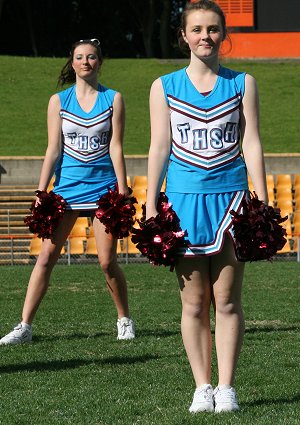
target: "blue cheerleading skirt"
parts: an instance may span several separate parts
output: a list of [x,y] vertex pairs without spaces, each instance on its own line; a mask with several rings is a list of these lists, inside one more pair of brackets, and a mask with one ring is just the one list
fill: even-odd
[[79,161],[75,161],[64,156],[61,164],[59,164],[55,172],[54,193],[61,195],[66,202],[66,208],[69,210],[94,210],[98,208],[97,202],[101,196],[107,193],[109,188],[113,188],[117,182],[116,175],[109,155],[107,155],[96,162],[82,165]]
[[106,181],[101,184],[90,183],[75,181],[65,178],[61,178],[60,182],[58,187],[54,186],[53,192],[62,196],[66,202],[66,210],[96,210],[98,207],[97,202],[100,198],[102,196],[107,193],[109,188],[114,188],[117,181],[115,177],[109,180],[107,178]]
[[191,193],[180,193],[167,191],[166,194],[173,208],[180,220],[180,225],[181,229],[186,231],[185,241],[187,242],[187,246],[179,249],[178,255],[192,258],[198,256],[213,255],[219,253],[222,249],[224,243],[225,235],[229,234],[234,243],[234,236],[232,230],[232,219],[231,210],[240,211],[242,201],[249,191],[244,190],[231,192],[203,194]]

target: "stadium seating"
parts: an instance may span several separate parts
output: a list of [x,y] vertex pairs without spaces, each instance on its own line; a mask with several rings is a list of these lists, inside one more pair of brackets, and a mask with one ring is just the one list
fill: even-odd
[[294,182],[293,187],[296,193],[298,190],[300,193],[300,174],[295,174],[294,177]]
[[[287,234],[288,242],[284,248],[280,251],[280,254],[294,253],[297,246],[300,233],[300,173],[298,174],[267,174],[267,186],[269,198],[269,204],[280,208],[282,216],[288,215],[288,220],[282,225],[286,228]],[[97,256],[96,244],[94,230],[89,218],[83,217],[78,217],[69,236],[69,243],[70,255],[86,255]],[[127,184],[133,188],[133,195],[138,199],[138,204],[135,204],[136,210],[136,219],[140,219],[142,215],[142,204],[146,203],[147,183],[147,176],[127,176]],[[118,241],[117,246],[117,253],[122,256],[127,253],[133,257],[141,254],[128,237]],[[40,238],[35,237],[31,238],[29,234],[28,240],[26,243],[26,256],[32,260],[40,253],[42,242]],[[14,232],[16,220],[14,214],[10,213],[10,222],[3,229],[2,233],[6,235],[18,233],[19,234],[24,233],[20,226]],[[6,200],[3,200],[2,214],[14,211],[16,201],[8,192]],[[32,197],[26,201],[26,206],[22,205],[22,209],[18,208],[19,214],[21,218],[29,211],[29,207]],[[48,190],[53,189],[54,177],[49,184]],[[249,176],[249,189],[253,191],[253,185]],[[8,223],[8,219],[4,216],[3,221]],[[165,179],[162,189],[165,190]],[[27,192],[22,195],[22,201]],[[136,222],[134,228],[140,225]],[[64,247],[61,254],[66,252]],[[28,233],[27,227],[25,232]]]
[[275,197],[274,190],[268,190],[269,205],[274,207],[275,201]]
[[295,237],[300,236],[300,221],[299,221],[295,223],[294,221],[293,225],[293,236]]
[[300,211],[299,213],[298,211],[294,213],[293,216],[293,224],[294,226],[298,224],[300,224]]
[[293,201],[293,195],[292,191],[290,187],[281,186],[277,189],[276,194],[276,198],[277,202],[288,200],[286,201]]
[[139,187],[137,188],[133,188],[133,192],[132,195],[136,198],[139,203],[144,203],[146,202],[146,198],[147,194],[146,189]]
[[291,200],[276,200],[277,207],[280,208],[281,212],[281,215],[286,216],[284,215],[288,215],[290,217],[293,213],[293,201]]
[[[42,239],[38,237],[33,237],[30,242],[29,251],[29,255],[32,256],[38,256],[40,253],[42,245]],[[60,253],[60,255],[64,255],[65,253],[65,249],[63,246]]]
[[84,243],[86,239],[85,237],[71,237],[70,239],[69,237],[69,242],[70,254],[73,255],[80,255],[84,254]]
[[300,245],[300,236],[298,237],[294,237],[293,244],[293,252],[296,253],[298,252],[298,248]]
[[47,189],[48,192],[52,190],[53,190],[54,186],[55,176],[53,176],[50,181],[48,186]]
[[124,253],[123,249],[124,241],[123,239],[118,239],[117,244],[117,254],[122,254]]
[[34,256],[38,256],[41,250],[42,242],[42,240],[41,239],[37,237],[33,237],[30,242],[29,253],[30,255]]
[[254,190],[254,186],[251,179],[249,175],[248,176],[248,185],[250,192],[253,192]]
[[89,225],[87,217],[78,217],[70,233],[70,236],[73,237],[82,237],[86,238],[87,236],[87,231],[89,227]]
[[283,221],[282,225],[285,229],[287,233],[287,235],[290,239],[292,236],[292,224],[290,218],[288,218],[284,223]]
[[95,237],[89,237],[87,240],[86,249],[85,253],[87,254],[85,255],[98,255],[96,244],[96,240]]
[[88,229],[87,230],[88,237],[93,237],[95,236],[94,232],[94,228],[93,225],[90,225]]
[[273,174],[267,174],[266,176],[267,186],[268,190],[270,190],[274,191],[275,187],[274,182],[274,178]]
[[277,174],[275,180],[275,190],[277,191],[281,188],[283,187],[290,188],[291,191],[292,189],[292,178],[291,174]]
[[300,212],[300,190],[299,188],[299,192],[295,192],[294,195],[293,199],[294,201],[294,206],[295,212]]
[[133,190],[139,188],[137,187],[142,188],[146,190],[147,188],[147,176],[143,175],[144,176],[134,176],[132,186]]
[[[269,203],[272,205],[274,204],[275,196],[274,192],[275,188],[274,182],[274,178],[272,174],[267,174],[266,177],[267,187],[269,199]],[[248,176],[248,183],[250,192],[253,192],[254,190],[254,186],[251,179],[249,175]]]
[[282,249],[278,251],[277,250],[277,254],[286,254],[291,253],[291,246],[289,238],[286,243]]
[[124,245],[123,252],[129,254],[141,254],[139,250],[137,249],[135,244],[132,242],[131,237],[132,236],[128,236],[130,237],[124,238]]
[[136,208],[136,212],[135,217],[137,219],[141,219],[143,212],[142,208],[142,204],[140,203],[136,204],[134,204],[135,208]]

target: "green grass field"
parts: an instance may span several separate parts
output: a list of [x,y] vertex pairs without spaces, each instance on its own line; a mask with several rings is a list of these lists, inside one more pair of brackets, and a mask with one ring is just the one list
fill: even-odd
[[[47,141],[46,134],[46,113],[49,97],[57,91],[56,85],[57,77],[65,61],[64,59],[48,58],[8,57],[0,55],[0,86],[1,94],[0,117],[1,122],[0,133],[0,156],[37,155],[44,155]],[[299,138],[300,94],[300,61],[275,61],[271,62],[261,61],[225,62],[225,66],[250,73],[257,79],[260,92],[261,116],[261,131],[265,152],[274,153],[299,152]],[[148,99],[150,87],[153,81],[161,75],[178,69],[186,65],[187,61],[161,61],[154,59],[108,59],[104,62],[100,77],[102,83],[121,92],[125,98],[127,113],[125,145],[125,153],[130,155],[139,154],[147,154],[149,145],[149,122]]]
[[[238,367],[236,385],[240,400],[241,412],[234,414],[200,414],[193,416],[187,412],[194,390],[192,377],[180,336],[180,304],[175,274],[164,268],[154,268],[147,264],[123,265],[128,280],[131,311],[137,325],[137,338],[133,341],[116,341],[115,310],[107,293],[101,273],[96,265],[76,266],[57,266],[54,271],[52,284],[34,322],[34,344],[0,348],[0,380],[1,389],[0,424],[9,425],[29,424],[34,425],[190,425],[202,424],[251,425],[295,425],[300,423],[299,366],[299,262],[247,263],[244,287],[244,305],[246,320],[246,333],[244,346]],[[0,335],[5,333],[18,321],[31,267],[10,267],[2,266]],[[215,357],[213,383],[216,384]]]

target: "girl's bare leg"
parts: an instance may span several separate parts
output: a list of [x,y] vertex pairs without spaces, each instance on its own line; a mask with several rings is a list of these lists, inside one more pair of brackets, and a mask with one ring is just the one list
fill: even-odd
[[23,322],[31,324],[42,300],[48,288],[51,272],[59,257],[62,247],[72,228],[77,218],[79,213],[74,211],[67,211],[64,216],[52,239],[45,239],[42,244],[42,248],[30,278],[24,303],[22,317]]
[[176,271],[181,291],[182,311],[182,315],[181,328],[183,341],[195,381],[196,387],[210,383],[211,377],[211,354],[212,342],[210,324],[211,289],[209,271],[209,258],[187,259],[181,258],[176,267]]
[[218,255],[212,257],[211,274],[215,307],[216,322],[215,331],[215,339],[218,363],[219,379],[219,385],[233,385],[234,377],[238,359],[242,345],[244,333],[244,319],[241,300],[241,292],[244,268],[244,264],[236,260],[232,243],[227,237],[222,252]]
[[116,307],[119,320],[121,317],[129,317],[127,286],[124,274],[123,273],[117,262],[117,257],[116,250],[117,240],[113,238],[111,234],[106,234],[104,225],[96,218],[93,218],[93,224],[97,247],[99,262],[106,279],[108,289]]

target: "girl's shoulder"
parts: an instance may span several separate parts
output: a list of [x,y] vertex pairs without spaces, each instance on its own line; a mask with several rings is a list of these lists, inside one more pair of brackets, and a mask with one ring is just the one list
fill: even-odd
[[106,87],[99,83],[98,86],[98,90],[100,94],[101,96],[101,94],[112,103],[114,99],[117,92],[117,91],[111,88]]
[[246,72],[242,71],[239,71],[228,68],[221,65],[220,66],[220,76],[230,81],[233,80],[237,81],[241,81],[245,80],[245,78]]
[[59,96],[62,106],[66,101],[66,100],[70,98],[74,93],[75,91],[75,85],[72,86],[57,93],[57,95]]
[[167,81],[169,80],[171,81],[180,79],[185,76],[186,72],[186,67],[183,68],[176,71],[170,72],[172,73],[165,74],[160,77],[163,81]]
[[235,89],[243,95],[245,90],[245,79],[246,73],[242,71],[237,71],[220,65],[220,69],[219,74],[223,83],[223,84],[235,87]]

